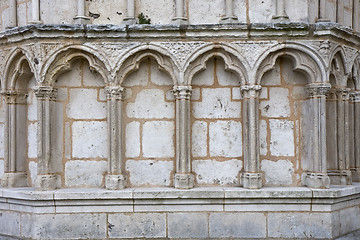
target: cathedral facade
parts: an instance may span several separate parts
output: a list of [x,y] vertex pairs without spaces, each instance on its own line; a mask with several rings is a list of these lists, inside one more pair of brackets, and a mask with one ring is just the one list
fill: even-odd
[[0,4],[0,86],[1,90],[0,125],[0,238],[11,239],[137,239],[141,238],[164,239],[232,239],[303,238],[332,239],[360,229],[360,0],[333,1],[329,0],[159,0],[155,1],[135,0],[2,0]]

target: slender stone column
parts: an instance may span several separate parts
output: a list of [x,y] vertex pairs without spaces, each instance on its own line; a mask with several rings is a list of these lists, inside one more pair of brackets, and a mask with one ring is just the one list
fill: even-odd
[[188,24],[188,20],[187,19],[184,15],[184,0],[175,0],[175,17],[171,20],[176,24],[182,25],[186,25]]
[[127,179],[123,172],[123,155],[124,149],[123,142],[124,136],[123,132],[122,113],[124,92],[124,88],[117,86],[109,86],[104,88],[107,95],[108,117],[108,135],[109,139],[108,150],[108,173],[105,179],[105,186],[107,189],[114,190],[124,189],[126,186]]
[[77,14],[74,18],[74,22],[77,24],[86,24],[90,23],[90,18],[86,16],[85,15],[85,0],[78,0],[77,10]]
[[353,181],[360,182],[360,131],[360,120],[359,122],[360,116],[360,91],[352,91],[350,95],[350,99],[354,106],[354,122],[353,120],[354,126],[354,140],[353,138],[354,144],[354,158],[355,165],[353,169],[351,169],[352,173],[352,177]]
[[[19,127],[26,127],[21,125],[21,121],[26,119],[19,119],[20,112],[24,112],[27,102],[26,103],[27,96],[27,92],[8,91],[1,94],[5,97],[6,116],[5,120],[4,145],[4,174],[1,180],[2,187],[27,187],[26,160],[26,152],[24,148],[18,151],[17,147],[25,148],[27,142],[21,142],[24,140],[22,135],[19,139],[17,133]],[[22,106],[23,109],[18,109]],[[19,114],[17,114],[18,110],[19,110]],[[25,118],[27,116],[22,116]]]
[[332,85],[325,83],[313,83],[307,85],[307,89],[311,99],[310,98],[313,113],[312,118],[312,125],[311,138],[312,140],[310,148],[312,158],[312,169],[307,174],[305,178],[305,186],[313,188],[329,188],[330,184],[330,179],[327,174],[326,143],[326,95],[329,91]]
[[40,0],[32,0],[32,19],[30,23],[33,24],[41,24],[42,22],[40,16]]
[[236,23],[238,22],[238,18],[233,14],[233,0],[225,0],[225,15],[221,20],[220,22],[223,23]]
[[53,87],[49,86],[37,86],[33,88],[33,89],[37,99],[37,124],[38,158],[38,174],[35,181],[35,188],[42,190],[48,190],[55,189],[60,187],[60,176],[53,173],[56,172],[52,168],[52,161],[53,161],[51,152],[52,148],[51,143],[51,135],[52,127],[51,120],[53,104],[57,96],[57,89]]
[[191,147],[190,130],[190,100],[192,89],[190,86],[177,86],[173,88],[173,92],[176,98],[176,163],[175,184],[175,188],[189,189],[194,187],[194,176],[191,172],[191,155],[190,151]]
[[326,8],[326,4],[327,0],[319,0],[319,11],[318,18],[317,22],[327,22],[331,21],[327,18]]
[[337,22],[343,25],[344,23],[344,1],[342,0],[338,1],[337,2]]
[[244,188],[253,189],[258,189],[262,187],[262,174],[260,171],[260,163],[259,128],[258,104],[259,94],[261,89],[260,85],[245,85],[241,87],[241,91],[243,99],[243,119],[244,153],[244,171],[241,175],[240,179]]
[[288,15],[286,14],[285,7],[285,0],[277,0],[276,3],[276,16],[275,14],[272,18],[272,22],[288,22],[290,21]]
[[123,23],[127,25],[131,25],[136,24],[135,11],[135,0],[127,0],[127,16],[124,18]]
[[17,1],[15,0],[8,0],[9,4],[9,21],[8,26],[5,27],[9,28],[16,27],[17,25]]

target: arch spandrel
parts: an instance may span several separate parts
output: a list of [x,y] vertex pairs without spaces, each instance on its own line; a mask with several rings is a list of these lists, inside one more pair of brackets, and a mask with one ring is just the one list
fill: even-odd
[[40,83],[43,85],[54,85],[57,76],[64,72],[71,70],[71,63],[77,59],[86,59],[90,66],[90,70],[98,72],[102,77],[105,83],[110,85],[113,80],[110,72],[106,58],[96,51],[90,48],[76,45],[77,46],[69,46],[65,48],[61,49],[53,54],[47,61],[44,66],[41,72],[41,76]]
[[274,67],[278,58],[286,56],[292,59],[294,66],[293,70],[303,72],[309,79],[309,83],[316,83],[327,82],[327,76],[326,72],[325,63],[321,57],[312,49],[300,44],[286,43],[288,44],[280,44],[265,52],[262,55],[257,61],[255,69],[255,72],[252,73],[254,77],[255,84],[260,84],[263,75],[267,72],[274,69]]

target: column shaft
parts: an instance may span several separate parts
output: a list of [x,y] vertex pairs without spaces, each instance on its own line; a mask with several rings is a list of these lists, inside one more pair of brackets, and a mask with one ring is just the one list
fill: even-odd
[[353,29],[356,31],[360,31],[360,0],[354,0],[354,4],[353,9],[354,13],[353,14],[354,17],[353,22]]
[[176,24],[188,24],[187,19],[184,14],[184,0],[175,0],[175,17],[171,20]]
[[240,176],[242,184],[244,188],[256,189],[262,187],[262,175],[260,172],[259,136],[259,132],[258,127],[259,127],[258,106],[258,100],[261,87],[260,85],[254,85],[250,86],[246,85],[241,87],[241,90],[243,98],[243,119],[244,149],[244,171]]
[[136,24],[135,11],[135,0],[127,0],[127,16],[124,18],[123,23],[123,24],[130,25]]
[[36,24],[42,23],[40,19],[41,19],[40,16],[40,0],[32,0],[32,21],[29,23]]
[[272,22],[289,22],[289,18],[287,14],[286,15],[285,6],[285,1],[283,0],[276,0],[276,16],[275,14],[272,18]]
[[176,188],[188,189],[194,187],[194,176],[191,172],[191,155],[190,151],[191,147],[190,130],[191,132],[190,123],[190,99],[192,90],[190,86],[176,86],[173,90],[174,94],[176,98],[176,162],[175,185]]
[[77,16],[74,17],[74,22],[77,24],[86,24],[90,23],[90,18],[85,16],[85,0],[78,0],[77,11]]
[[316,188],[329,188],[330,180],[327,174],[326,149],[326,95],[331,88],[330,84],[317,83],[313,83],[306,86],[309,93],[312,106],[313,117],[312,120],[313,129],[311,132],[312,145],[310,146],[311,150],[312,159],[312,169],[307,174],[305,180],[305,185],[309,187]]
[[350,170],[352,170],[352,177],[353,181],[359,182],[360,180],[360,128],[360,120],[359,122],[360,116],[360,91],[355,91],[351,93],[351,101],[353,104],[354,110],[353,119],[354,139],[350,139],[350,141],[354,141],[354,168]]
[[17,1],[15,0],[10,0],[8,1],[9,3],[9,25],[7,27],[9,28],[18,26],[17,25]]
[[329,20],[327,19],[326,4],[327,0],[319,0],[319,9],[318,20],[316,21],[321,22],[328,22]]
[[127,179],[123,172],[123,154],[124,150],[123,141],[124,137],[123,130],[123,123],[122,112],[124,92],[124,88],[117,86],[110,86],[105,88],[106,94],[107,94],[108,130],[109,143],[108,144],[108,173],[105,179],[105,186],[107,189],[116,190],[125,188]]
[[234,15],[234,10],[233,12],[234,7],[233,4],[233,0],[225,0],[225,15],[221,20],[220,22],[223,23],[236,23],[238,22],[238,18]]

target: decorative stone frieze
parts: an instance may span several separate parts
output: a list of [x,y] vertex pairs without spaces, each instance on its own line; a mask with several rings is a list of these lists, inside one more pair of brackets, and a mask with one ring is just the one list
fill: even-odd
[[175,184],[175,188],[188,189],[194,187],[194,176],[191,172],[191,141],[190,136],[191,132],[190,123],[190,99],[192,91],[191,86],[176,86],[173,88],[173,92],[176,98],[176,163]]
[[124,151],[123,140],[124,133],[123,124],[123,118],[122,114],[123,110],[123,102],[125,89],[119,86],[109,86],[104,88],[107,96],[108,116],[108,130],[109,140],[108,167],[108,173],[105,179],[105,186],[107,189],[116,190],[122,189],[126,187],[127,179],[123,172],[124,165],[123,160]]
[[37,132],[38,142],[38,174],[35,181],[35,187],[40,190],[47,190],[59,188],[61,179],[59,175],[54,172],[58,172],[57,169],[53,169],[53,167],[55,159],[52,159],[52,144],[51,140],[52,128],[52,115],[54,101],[56,100],[57,94],[57,89],[51,86],[35,86],[33,90],[37,99],[37,111],[38,121]]
[[244,147],[243,145],[244,153],[244,172],[240,175],[241,182],[244,188],[257,189],[262,187],[262,174],[260,171],[260,162],[259,129],[259,118],[258,114],[259,98],[259,94],[262,87],[259,85],[245,85],[241,87],[241,93],[243,97],[243,129]]
[[313,188],[329,188],[330,184],[330,180],[327,174],[326,142],[326,96],[330,89],[331,85],[327,83],[311,83],[306,86],[310,98],[312,110],[312,131],[311,131],[313,142],[312,146],[310,146],[311,155],[312,159],[308,159],[311,163],[311,170],[306,174],[305,179],[305,186]]

